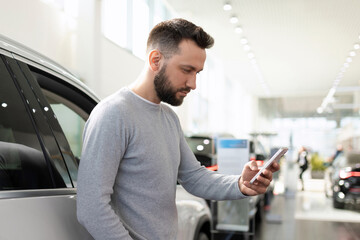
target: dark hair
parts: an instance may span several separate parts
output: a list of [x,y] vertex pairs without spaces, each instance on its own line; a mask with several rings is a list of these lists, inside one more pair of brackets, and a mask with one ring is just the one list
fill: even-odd
[[184,19],[178,18],[161,22],[154,27],[151,31],[148,38],[147,45],[147,51],[150,51],[152,49],[158,49],[161,51],[165,58],[170,58],[171,56],[179,51],[179,43],[184,39],[189,39],[194,41],[199,47],[203,49],[212,47],[214,43],[214,39],[208,34],[200,27]]

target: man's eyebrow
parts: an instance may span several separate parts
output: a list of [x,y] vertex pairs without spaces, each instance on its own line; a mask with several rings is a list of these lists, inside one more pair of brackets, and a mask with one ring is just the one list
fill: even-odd
[[182,65],[182,67],[190,68],[191,70],[196,71],[198,72],[197,73],[198,73],[202,71],[203,69],[198,70],[198,71],[197,70],[194,66],[190,65]]

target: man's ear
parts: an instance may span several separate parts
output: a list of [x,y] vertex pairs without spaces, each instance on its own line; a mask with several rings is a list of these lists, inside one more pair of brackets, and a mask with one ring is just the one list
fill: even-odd
[[160,61],[162,57],[162,55],[159,50],[155,49],[150,52],[148,56],[149,64],[150,67],[153,72],[158,71],[160,68]]

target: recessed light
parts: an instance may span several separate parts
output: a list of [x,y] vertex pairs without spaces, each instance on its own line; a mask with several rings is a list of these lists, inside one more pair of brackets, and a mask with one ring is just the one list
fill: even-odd
[[251,52],[247,54],[247,55],[249,59],[253,59],[255,57],[254,53]]
[[230,19],[230,22],[234,24],[238,22],[239,21],[237,17],[236,16],[232,16]]
[[248,40],[246,38],[242,38],[240,41],[242,45],[243,44],[244,45],[248,43]]
[[354,44],[354,49],[356,49],[356,50],[360,48],[360,44],[356,44],[358,43]]
[[243,48],[244,50],[245,51],[250,51],[251,47],[247,44],[246,45],[245,44]]
[[230,11],[232,8],[231,4],[228,2],[226,2],[223,7],[224,10],[226,11]]
[[344,67],[347,68],[349,67],[349,63],[344,63]]
[[356,52],[354,51],[352,51],[348,54],[353,57],[354,56],[356,56]]
[[347,57],[346,60],[349,64],[350,63],[352,62],[352,58],[351,57]]
[[235,29],[235,31],[237,34],[241,34],[243,31],[243,29],[239,26],[238,25]]

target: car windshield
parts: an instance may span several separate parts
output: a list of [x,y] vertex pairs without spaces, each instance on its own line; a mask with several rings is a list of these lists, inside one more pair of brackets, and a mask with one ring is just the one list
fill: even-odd
[[193,152],[193,153],[198,154],[214,154],[214,147],[213,140],[209,138],[203,137],[187,137],[186,139],[188,143],[188,144]]

